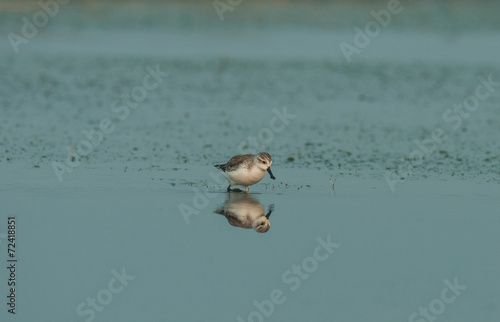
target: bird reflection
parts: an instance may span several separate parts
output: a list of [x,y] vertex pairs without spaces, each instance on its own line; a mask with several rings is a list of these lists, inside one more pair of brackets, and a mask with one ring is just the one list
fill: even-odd
[[237,192],[232,192],[228,194],[228,198],[223,205],[219,206],[214,212],[225,216],[230,225],[248,229],[252,228],[259,233],[266,233],[270,228],[270,223],[269,218],[274,209],[274,205],[270,205],[268,213],[265,212],[265,206],[258,201],[258,200],[247,193]]

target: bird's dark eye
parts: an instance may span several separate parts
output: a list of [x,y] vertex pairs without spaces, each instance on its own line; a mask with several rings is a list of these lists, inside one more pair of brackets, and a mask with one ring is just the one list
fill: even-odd
[[263,161],[261,162],[264,164],[267,162]]

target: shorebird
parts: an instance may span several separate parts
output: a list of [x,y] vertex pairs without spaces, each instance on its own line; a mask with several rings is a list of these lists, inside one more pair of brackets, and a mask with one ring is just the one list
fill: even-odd
[[271,170],[272,158],[270,154],[265,152],[261,152],[255,155],[249,154],[233,156],[227,163],[215,165],[214,166],[222,171],[225,178],[229,181],[229,185],[227,189],[228,193],[232,185],[239,185],[245,187],[245,191],[248,192],[249,186],[257,183],[264,178],[266,171],[270,174],[271,179],[276,180]]

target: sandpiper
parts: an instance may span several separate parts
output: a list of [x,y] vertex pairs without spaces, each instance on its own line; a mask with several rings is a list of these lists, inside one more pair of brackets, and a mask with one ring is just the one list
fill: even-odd
[[272,163],[272,158],[270,154],[265,152],[262,152],[255,155],[249,154],[241,155],[237,155],[231,158],[227,163],[223,164],[213,165],[222,171],[224,176],[229,181],[229,185],[227,189],[228,193],[232,185],[239,185],[245,187],[245,191],[248,192],[249,186],[258,183],[265,175],[266,170],[270,175],[271,179],[275,180],[275,178],[270,168]]

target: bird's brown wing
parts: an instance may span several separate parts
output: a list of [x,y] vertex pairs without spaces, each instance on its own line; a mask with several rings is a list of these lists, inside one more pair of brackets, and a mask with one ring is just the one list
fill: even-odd
[[246,164],[251,162],[253,156],[250,154],[247,154],[243,155],[238,155],[233,157],[224,165],[224,169],[223,170],[221,166],[220,169],[226,172],[230,172],[235,170],[236,169],[242,164]]

